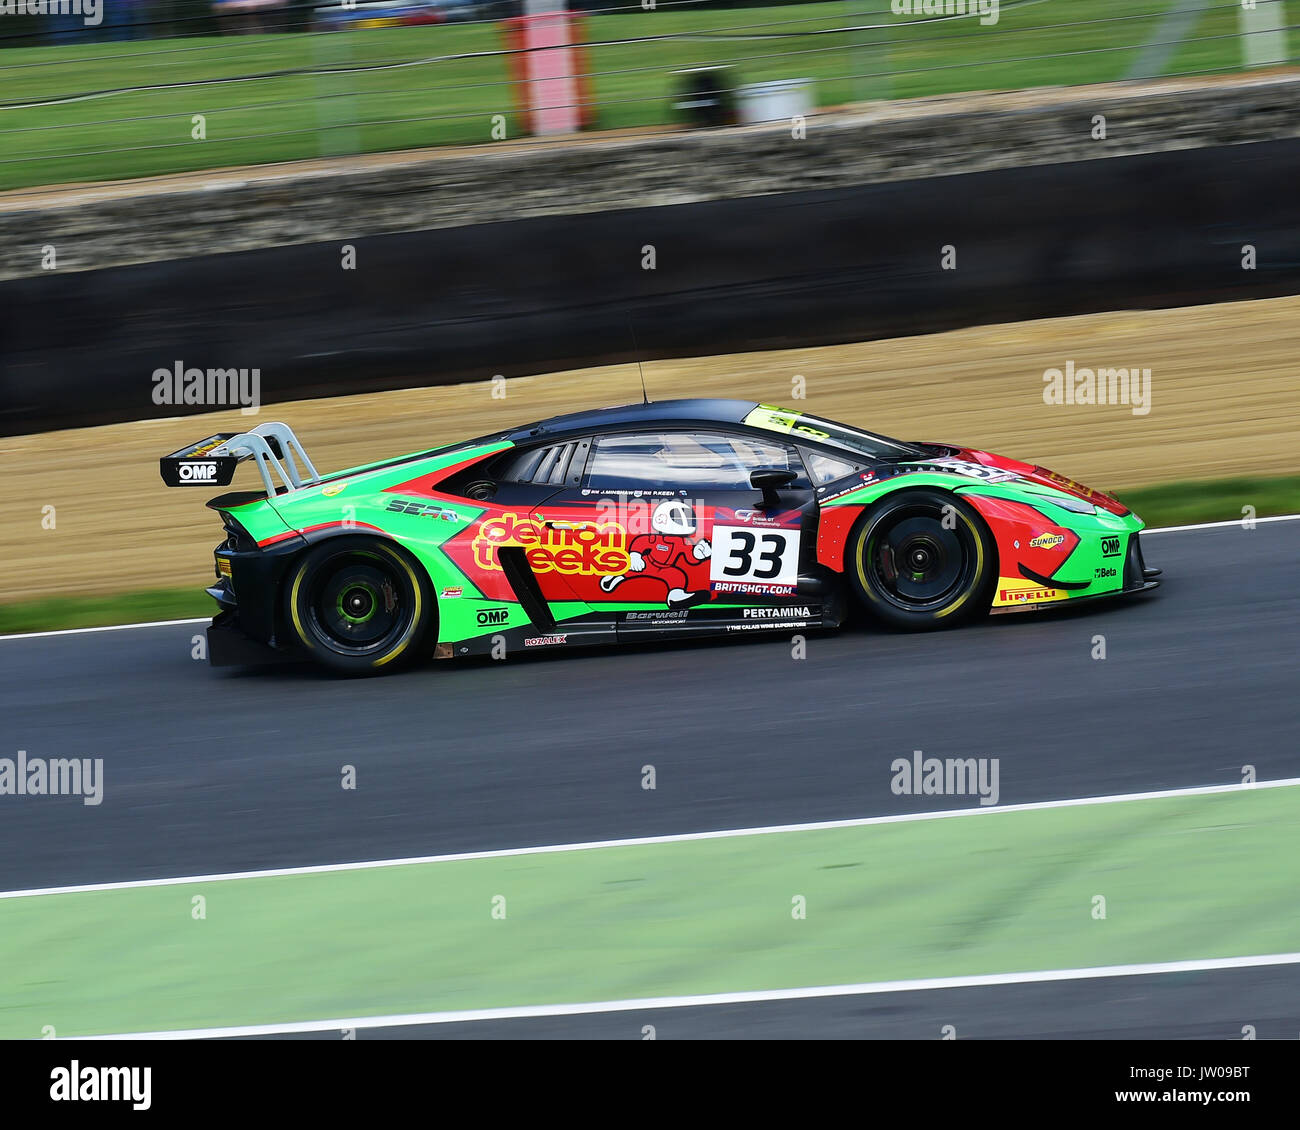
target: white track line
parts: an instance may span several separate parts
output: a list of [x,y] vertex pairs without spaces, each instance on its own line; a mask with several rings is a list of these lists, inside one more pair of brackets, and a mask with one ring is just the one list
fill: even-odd
[[[84,628],[79,628],[0,635],[0,642],[7,640],[17,640],[144,628],[150,628],[210,623],[210,616],[201,618],[133,623]],[[1179,532],[1235,526],[1240,526],[1242,520],[1235,519],[1226,521],[1142,530],[1143,536],[1168,532]],[[1300,514],[1282,515],[1253,519],[1258,523],[1300,520]]]
[[66,894],[73,894],[369,870],[437,863],[520,857],[615,848],[659,845],[802,832],[821,831],[1012,813],[1039,811],[1147,800],[1211,795],[1300,786],[1300,777],[1248,784],[1215,785],[1096,797],[1058,800],[862,818],[551,845],[345,863],[53,887],[0,892],[0,900]]
[[126,1033],[81,1038],[101,1040],[222,1038],[395,1027],[665,1009],[892,993],[1040,983],[1300,964],[1300,953],[1277,954],[1010,973],[977,975],[712,994],[434,1012],[197,1029]]
[[[1150,535],[1169,532],[1179,532],[1230,527],[1236,526],[1243,529],[1244,519],[1233,519],[1224,521],[1147,529],[1141,531],[1143,537]],[[1296,520],[1300,519],[1300,515],[1293,515],[1271,516],[1252,519],[1255,524]]]
[[9,640],[18,640],[92,633],[118,631],[133,629],[165,627],[181,625],[207,624],[211,622],[211,616],[192,619],[182,619],[162,621],[133,623],[103,626],[0,635],[0,641]]

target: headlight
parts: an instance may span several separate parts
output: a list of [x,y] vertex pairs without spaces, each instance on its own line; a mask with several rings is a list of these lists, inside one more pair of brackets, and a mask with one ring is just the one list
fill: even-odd
[[1093,515],[1097,514],[1096,507],[1092,504],[1070,496],[1061,497],[1044,497],[1044,501],[1062,509],[1075,513]]

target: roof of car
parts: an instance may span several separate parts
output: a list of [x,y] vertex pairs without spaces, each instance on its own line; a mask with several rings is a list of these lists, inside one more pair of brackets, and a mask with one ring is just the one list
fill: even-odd
[[756,401],[709,398],[692,398],[646,403],[638,403],[608,408],[582,411],[557,416],[528,425],[509,433],[508,439],[518,442],[544,435],[577,434],[627,426],[690,422],[738,424],[758,405]]

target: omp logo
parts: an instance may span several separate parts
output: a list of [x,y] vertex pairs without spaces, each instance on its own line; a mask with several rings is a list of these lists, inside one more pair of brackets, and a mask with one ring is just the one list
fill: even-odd
[[1120,550],[1121,542],[1119,536],[1104,536],[1101,540],[1101,552],[1104,557],[1112,557],[1120,555],[1121,549]]
[[507,622],[509,618],[509,611],[505,608],[490,608],[478,612],[476,616],[477,622],[480,626],[500,624]]
[[179,466],[179,479],[197,482],[206,482],[212,480],[217,475],[217,464],[209,462],[181,462]]
[[1029,541],[1030,548],[1054,548],[1066,540],[1063,534],[1041,534]]
[[631,560],[626,548],[627,536],[624,528],[614,523],[599,523],[551,526],[513,513],[506,513],[482,522],[471,544],[476,563],[482,569],[501,570],[497,552],[504,547],[523,547],[529,565],[535,573],[555,572],[567,575],[619,574],[629,571]]

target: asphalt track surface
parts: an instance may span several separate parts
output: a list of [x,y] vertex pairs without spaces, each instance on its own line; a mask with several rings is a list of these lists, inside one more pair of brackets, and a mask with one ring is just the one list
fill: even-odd
[[[1250,1024],[1257,1039],[1296,1039],[1300,978],[1294,966],[1100,979],[1059,983],[951,989],[757,1003],[639,1010],[598,1014],[432,1024],[356,1030],[356,1039],[644,1040],[649,1039],[853,1039],[940,1040],[950,1025],[953,1039],[1019,1039],[1238,1040]],[[297,1039],[340,1040],[339,1030],[293,1036]]]
[[[1002,804],[1240,782],[1245,763],[1263,780],[1300,776],[1295,654],[1300,608],[1300,521],[1156,533],[1145,540],[1147,563],[1165,569],[1162,587],[1151,594],[1069,610],[1000,617],[954,632],[905,636],[866,628],[810,637],[801,661],[783,637],[428,666],[387,679],[340,680],[302,665],[218,672],[190,655],[199,624],[0,641],[2,755],[105,758],[105,803],[89,808],[77,798],[6,798],[0,890],[342,862],[871,816],[957,807],[953,798],[894,796],[889,762],[910,755],[999,757]],[[1013,1037],[1091,1035],[1231,1037],[1255,1023],[1262,1037],[1300,1033],[1300,966],[674,1010],[646,1019],[635,1013],[388,1030],[384,1035],[641,1036],[642,1023],[662,1024],[662,1036],[812,1035],[937,1037],[936,1024],[952,1023],[960,1034]],[[356,766],[357,790],[338,786],[343,765]],[[657,769],[656,791],[639,787],[647,763]],[[1092,659],[1097,636],[1105,636],[1106,659]]]

